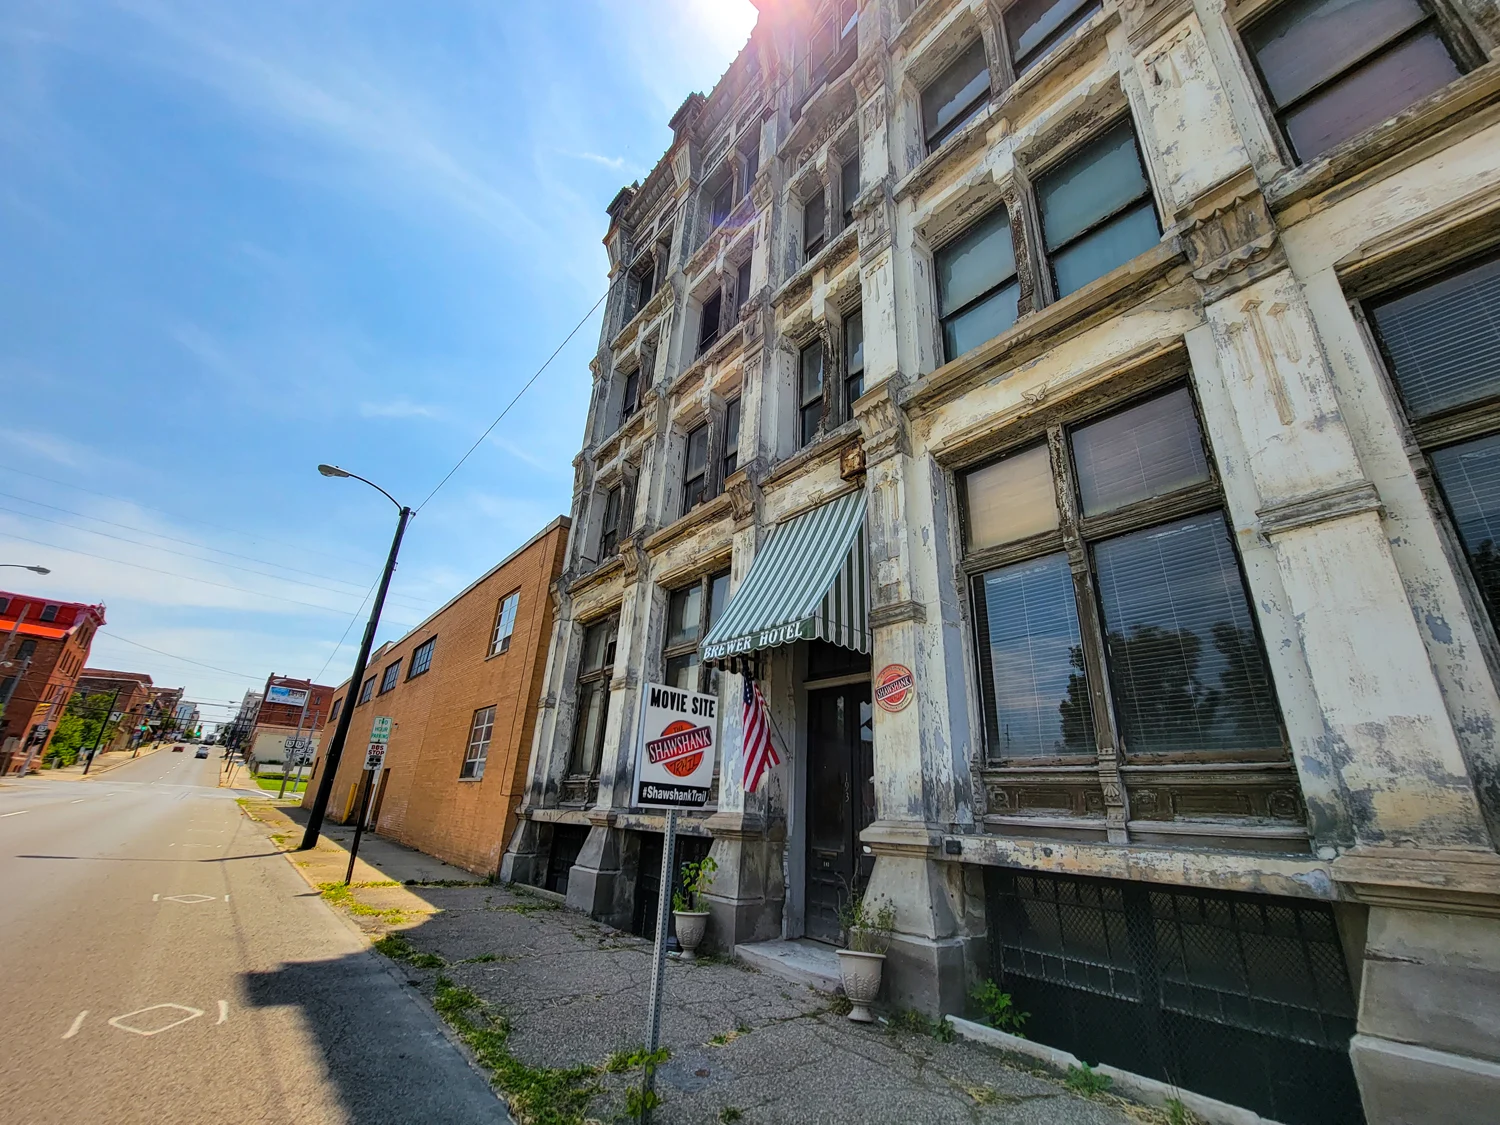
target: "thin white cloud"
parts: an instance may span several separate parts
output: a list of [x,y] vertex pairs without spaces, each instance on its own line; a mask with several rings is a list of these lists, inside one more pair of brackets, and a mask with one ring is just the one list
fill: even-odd
[[577,159],[595,163],[614,170],[622,169],[627,164],[624,157],[608,157],[592,152],[564,153]]
[[80,468],[96,460],[85,447],[56,435],[39,431],[11,430],[6,435],[8,442],[56,464],[72,468]]
[[362,402],[359,409],[361,416],[367,418],[390,418],[394,419],[421,418],[438,419],[443,415],[437,407],[425,404],[415,403],[405,399],[398,399],[386,402]]

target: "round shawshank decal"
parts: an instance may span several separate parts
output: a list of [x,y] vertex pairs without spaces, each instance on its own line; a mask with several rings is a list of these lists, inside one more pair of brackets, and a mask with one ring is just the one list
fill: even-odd
[[874,697],[879,706],[889,712],[899,712],[910,703],[915,694],[913,674],[909,668],[900,664],[891,664],[881,670],[875,679]]
[[662,737],[648,742],[646,749],[650,761],[663,766],[672,774],[681,778],[689,777],[695,772],[702,761],[705,748],[712,743],[712,728],[701,727],[691,722],[679,720],[671,723],[663,730]]

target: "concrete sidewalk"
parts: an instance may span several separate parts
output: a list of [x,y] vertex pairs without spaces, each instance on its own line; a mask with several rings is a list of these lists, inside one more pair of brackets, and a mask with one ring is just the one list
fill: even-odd
[[[32,772],[24,776],[43,777],[54,780],[88,780],[136,759],[135,750],[102,752],[96,755],[88,773],[84,774],[85,759],[81,758],[74,765],[55,769],[39,767],[38,763],[33,763]],[[140,748],[139,758],[168,750],[171,744],[165,743]],[[11,778],[18,778],[23,775],[17,774]]]
[[[649,943],[562,909],[550,897],[474,881],[472,875],[375,836],[363,837],[352,891],[342,891],[348,830],[334,826],[315,850],[288,855],[312,886],[335,884],[324,896],[345,908],[382,951],[399,961],[408,983],[428,997],[493,1075],[519,1121],[607,1121],[619,1118],[641,1077],[639,1063],[624,1056],[642,1042],[651,965]],[[1080,1098],[1044,1072],[1010,1064],[988,1048],[938,1035],[923,1020],[898,1017],[884,1025],[859,1026],[844,1019],[845,1001],[727,959],[713,958],[693,964],[670,962],[666,978],[663,1041],[672,1054],[657,1072],[657,1123],[952,1123],[1005,1122],[1020,1125],[1123,1125],[1126,1121],[1166,1122],[1165,1114],[1108,1095]],[[258,801],[240,803],[280,847],[293,848],[300,840],[306,812]]]

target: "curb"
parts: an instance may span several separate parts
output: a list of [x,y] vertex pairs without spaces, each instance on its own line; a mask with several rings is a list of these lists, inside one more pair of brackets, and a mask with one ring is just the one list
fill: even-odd
[[[1197,1117],[1210,1125],[1279,1125],[1253,1111],[1102,1063],[1093,1070],[1111,1079],[1111,1090],[1147,1105],[1164,1108],[1169,1100],[1176,1099]],[[1080,1059],[1068,1052],[1007,1033],[950,1014],[947,1018],[959,1036],[1009,1053],[1028,1057],[1059,1073],[1084,1065]]]
[[[494,1084],[494,1076],[482,1067],[470,1049],[437,1013],[425,995],[410,983],[399,966],[375,949],[370,936],[349,916],[318,896],[318,901],[339,923],[358,938],[366,955],[374,959],[379,968],[394,980],[403,994],[422,1012],[425,1018],[460,1055],[471,1070],[480,1078],[495,1097],[501,1116],[497,1121],[502,1125],[514,1125],[508,1102]],[[291,860],[296,851],[282,851],[282,857],[313,891],[319,891],[307,871]],[[252,817],[241,807],[241,814],[263,830],[265,824]]]

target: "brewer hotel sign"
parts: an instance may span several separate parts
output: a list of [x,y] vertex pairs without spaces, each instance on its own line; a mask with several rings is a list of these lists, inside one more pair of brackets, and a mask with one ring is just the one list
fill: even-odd
[[663,685],[645,684],[643,694],[642,718],[637,749],[633,806],[651,808],[703,808],[711,797],[718,726],[717,696],[685,691]]
[[702,650],[702,658],[706,661],[721,660],[733,655],[790,643],[800,639],[811,639],[814,634],[814,622],[810,619],[777,626],[705,645]]

